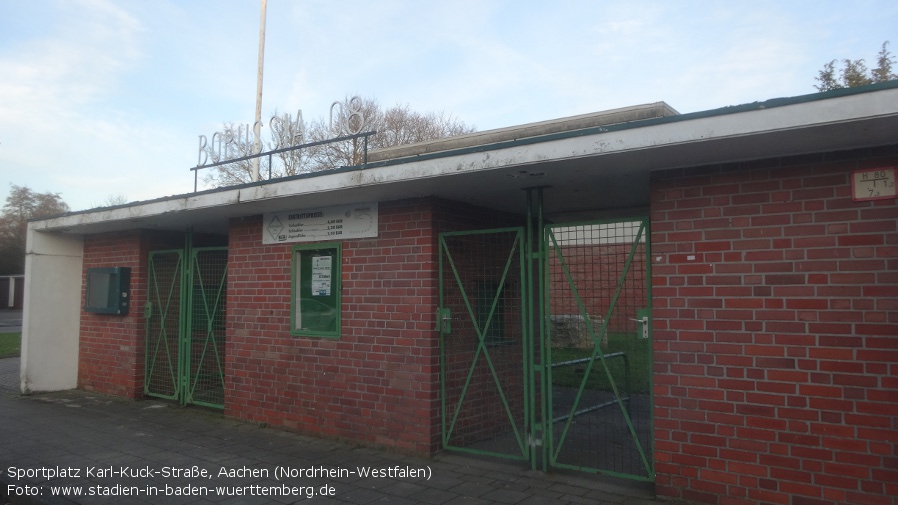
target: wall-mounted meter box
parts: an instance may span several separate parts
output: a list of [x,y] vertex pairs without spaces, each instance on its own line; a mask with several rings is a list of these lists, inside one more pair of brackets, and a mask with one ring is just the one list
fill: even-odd
[[87,272],[85,302],[84,311],[102,314],[127,315],[130,303],[130,267],[115,267],[113,268],[89,268]]

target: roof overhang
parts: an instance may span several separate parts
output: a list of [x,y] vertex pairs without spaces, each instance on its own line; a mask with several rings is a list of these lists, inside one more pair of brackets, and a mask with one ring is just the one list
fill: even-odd
[[[682,115],[663,105],[664,111],[648,118],[542,133],[530,127],[581,120],[586,116],[475,134],[477,141],[460,144],[454,138],[396,150],[365,166],[262,182],[68,214],[30,223],[34,230],[86,234],[132,229],[184,230],[189,226],[200,232],[225,233],[230,218],[291,209],[302,209],[371,201],[387,201],[426,196],[434,196],[506,212],[520,213],[525,209],[525,187],[545,186],[545,212],[550,215],[576,216],[599,210],[645,208],[649,203],[649,178],[652,171],[898,144],[898,81],[880,85],[769,101]],[[628,109],[660,106],[653,104]]]

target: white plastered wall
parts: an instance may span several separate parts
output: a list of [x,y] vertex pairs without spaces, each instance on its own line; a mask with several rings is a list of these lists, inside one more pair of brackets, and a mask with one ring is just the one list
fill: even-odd
[[25,291],[21,359],[21,392],[26,393],[72,389],[77,387],[83,255],[83,240],[81,236],[64,235],[37,231],[30,224],[27,234],[25,269]]

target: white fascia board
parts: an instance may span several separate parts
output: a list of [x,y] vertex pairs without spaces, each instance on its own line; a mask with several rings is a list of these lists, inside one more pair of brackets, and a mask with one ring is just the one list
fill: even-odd
[[81,226],[91,225],[105,222],[126,221],[133,221],[154,216],[227,206],[239,203],[240,190],[234,189],[209,193],[184,195],[146,202],[139,202],[131,205],[109,208],[102,208],[94,211],[80,212],[47,219],[33,221],[28,225],[37,231],[74,230]]

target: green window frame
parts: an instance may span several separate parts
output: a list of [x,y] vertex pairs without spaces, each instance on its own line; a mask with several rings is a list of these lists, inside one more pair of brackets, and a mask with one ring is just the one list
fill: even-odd
[[291,336],[313,336],[335,338],[341,337],[341,287],[342,243],[318,243],[314,244],[295,245],[292,249],[292,273]]

